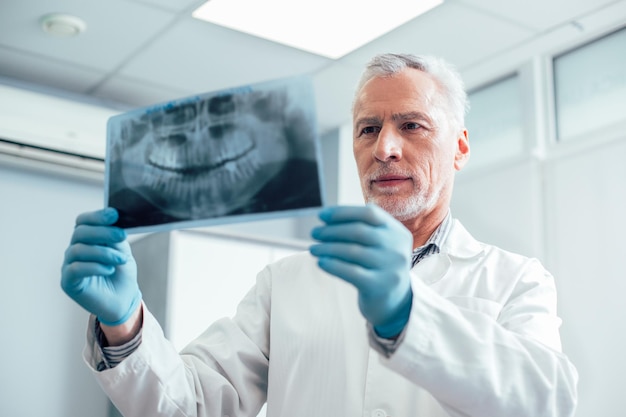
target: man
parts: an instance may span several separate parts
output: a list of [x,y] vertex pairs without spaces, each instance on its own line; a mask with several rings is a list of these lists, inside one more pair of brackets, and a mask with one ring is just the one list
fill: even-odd
[[508,416],[573,416],[576,403],[577,372],[561,350],[554,281],[539,262],[476,241],[448,212],[455,171],[463,167],[469,156],[468,136],[463,123],[467,100],[459,76],[442,61],[435,58],[387,54],[372,59],[357,89],[354,104],[354,153],[367,206],[324,208],[319,214],[323,224],[311,232],[318,242],[307,252],[271,264],[258,274],[257,283],[240,304],[234,318],[219,320],[178,355],[164,338],[156,320],[142,303],[133,261],[122,231],[109,226],[117,219],[114,209],[80,215],[63,269],[63,289],[92,314],[85,357],[105,390],[126,416],[254,416],[267,399],[267,416]]

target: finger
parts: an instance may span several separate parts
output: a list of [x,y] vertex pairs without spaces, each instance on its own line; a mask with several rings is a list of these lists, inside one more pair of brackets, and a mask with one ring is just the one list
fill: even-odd
[[[122,253],[126,256],[128,260],[131,260],[133,256],[132,253],[130,244],[126,238],[123,240],[110,246]],[[124,230],[121,231],[124,233],[125,238],[126,236],[126,234]]]
[[116,209],[111,207],[108,207],[103,209],[79,214],[76,219],[76,226],[81,225],[111,225],[115,223],[118,219],[119,215]]
[[115,271],[115,266],[91,262],[75,262],[73,263],[64,265],[62,269],[62,278],[61,283],[63,288],[66,289],[76,288],[77,286],[81,286],[84,282],[85,278],[97,276],[111,276]]
[[[77,263],[63,269],[62,273],[61,286],[64,292],[84,306],[85,301],[92,305],[94,301],[96,302],[105,300],[110,293],[111,286],[109,277],[113,275],[115,269],[111,267],[111,271],[106,271],[106,268],[102,268],[103,265],[83,263],[84,264]],[[90,309],[86,307],[90,312]]]
[[128,259],[128,255],[116,249],[106,246],[100,246],[88,245],[81,243],[77,243],[68,248],[65,254],[65,263],[69,264],[75,262],[92,262],[107,265],[120,265],[126,263]]
[[311,238],[324,242],[349,242],[356,243],[367,246],[378,246],[382,239],[381,238],[382,229],[363,223],[339,223],[341,224],[324,225],[313,228],[311,234]]
[[352,244],[338,243],[325,243],[311,246],[310,251],[313,256],[340,260],[349,263],[360,266],[366,269],[378,269],[393,263],[394,262],[404,262],[401,256],[396,256],[377,249]]
[[381,226],[391,219],[390,215],[376,205],[367,205],[365,206],[341,206],[329,207],[321,210],[319,214],[320,219],[327,224],[349,223],[354,222],[360,222],[375,226]]
[[114,245],[124,241],[126,238],[126,232],[120,228],[112,226],[98,226],[81,224],[76,226],[72,235],[71,244],[78,243],[82,243],[96,245]]
[[360,266],[343,261],[335,258],[325,257],[320,257],[318,260],[318,266],[323,270],[330,274],[335,276],[355,286],[360,291],[368,291],[370,286],[374,284],[373,273],[370,271]]

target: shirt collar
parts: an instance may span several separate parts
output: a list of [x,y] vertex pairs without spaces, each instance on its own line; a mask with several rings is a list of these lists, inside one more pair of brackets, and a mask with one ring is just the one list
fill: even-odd
[[445,218],[437,228],[431,235],[427,241],[424,245],[420,246],[413,250],[413,254],[417,254],[423,252],[428,248],[434,245],[436,249],[433,253],[438,253],[445,242],[450,232],[452,224],[452,219],[450,210],[448,210]]
[[443,221],[431,235],[425,244],[415,249],[412,253],[412,267],[428,256],[435,254],[440,253],[441,248],[445,243],[451,230],[452,224],[450,209]]

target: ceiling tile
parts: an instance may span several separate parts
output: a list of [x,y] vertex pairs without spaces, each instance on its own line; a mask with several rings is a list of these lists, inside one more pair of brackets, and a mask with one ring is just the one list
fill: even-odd
[[149,45],[130,62],[121,69],[120,73],[125,76],[145,80],[159,84],[165,82],[175,89],[203,92],[310,72],[325,66],[331,61],[325,58],[208,23],[191,18],[179,21],[155,43]]
[[598,11],[577,19],[577,22],[580,24],[579,29],[580,29],[594,33],[612,31],[624,27],[626,24],[626,0],[615,2],[608,6],[598,10]]
[[[114,69],[144,46],[146,42],[166,27],[174,15],[157,8],[123,0],[94,1],[68,0],[55,1],[52,6],[49,1],[39,0],[23,0],[2,3],[0,17],[0,46],[6,46],[61,61],[105,71]],[[44,14],[61,11],[84,19],[87,25],[86,31],[77,37],[71,38],[54,37],[43,32],[39,25],[39,20]]]
[[176,90],[166,86],[147,83],[144,81],[121,76],[117,76],[108,80],[98,87],[93,93],[94,96],[106,99],[119,101],[127,104],[132,107],[143,107],[189,96],[193,94],[191,91]]
[[65,63],[43,57],[21,52],[6,48],[0,47],[0,75],[31,83],[37,84],[77,93],[84,93],[104,76],[103,72],[79,66],[69,66]]
[[526,39],[535,33],[529,30],[468,7],[457,3],[447,2],[442,5],[400,27],[394,31],[370,43],[344,58],[346,61],[359,65],[365,65],[374,54],[389,52],[439,55],[460,68],[483,59]]
[[178,0],[174,1],[170,0],[133,0],[139,3],[147,4],[162,8],[166,10],[174,11],[178,12],[183,11],[193,11],[201,5],[207,1],[205,0]]
[[551,0],[549,1],[543,0],[507,1],[497,0],[450,0],[461,4],[465,4],[474,8],[525,26],[530,29],[543,31],[578,18],[587,14],[603,8],[615,2],[615,0]]
[[535,57],[542,56],[548,58],[557,55],[584,44],[624,26],[626,22],[626,1],[622,0],[607,7],[577,18],[577,24],[565,23],[560,25],[513,48],[509,48],[488,59],[482,60],[474,65],[464,68],[463,77],[468,88],[476,88],[504,75],[520,69]]

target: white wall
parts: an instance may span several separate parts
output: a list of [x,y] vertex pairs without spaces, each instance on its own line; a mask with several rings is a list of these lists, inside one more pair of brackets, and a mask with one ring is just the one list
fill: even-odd
[[546,165],[547,241],[547,262],[557,278],[560,312],[564,320],[562,334],[564,346],[578,368],[580,375],[580,402],[577,417],[622,417],[626,408],[626,398],[623,394],[623,379],[626,372],[626,340],[624,320],[626,313],[624,298],[626,291],[626,265],[624,261],[626,226],[626,187],[624,183],[626,176],[626,134],[621,139],[577,152],[561,155]]
[[0,353],[0,415],[32,417],[106,416],[106,399],[82,362],[81,353],[84,344],[87,314],[67,298],[60,288],[60,269],[64,251],[69,241],[76,215],[82,211],[91,210],[102,206],[102,185],[96,181],[87,181],[44,172],[36,172],[0,163],[0,266],[0,328],[2,332]]

